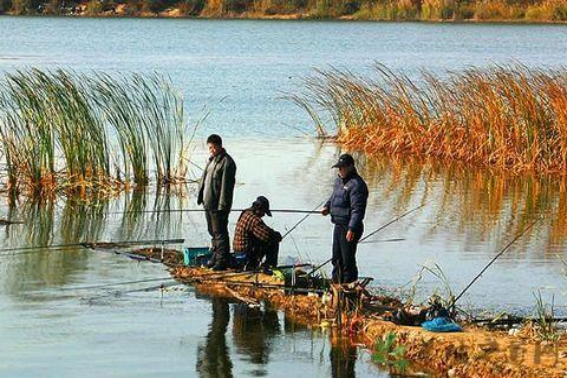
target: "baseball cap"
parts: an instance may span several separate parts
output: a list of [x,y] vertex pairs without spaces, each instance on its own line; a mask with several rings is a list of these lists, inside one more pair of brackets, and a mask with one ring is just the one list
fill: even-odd
[[339,158],[338,162],[334,165],[333,164],[332,168],[336,168],[353,165],[355,164],[353,157],[349,154],[342,154]]
[[272,215],[270,208],[269,200],[265,197],[264,196],[260,196],[253,202],[253,206],[258,208],[264,211],[266,215],[267,215],[271,217]]

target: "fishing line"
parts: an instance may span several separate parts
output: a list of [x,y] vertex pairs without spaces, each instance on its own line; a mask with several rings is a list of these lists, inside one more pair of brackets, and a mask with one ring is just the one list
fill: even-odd
[[538,222],[543,218],[538,218],[530,224],[525,228],[500,251],[473,279],[452,302],[453,307],[456,303],[468,290],[482,275],[497,259],[501,256],[518,240],[529,230]]
[[310,211],[302,211],[302,212],[307,214],[302,218],[289,230],[282,236],[282,240],[284,239],[292,232],[304,221],[312,214],[317,213],[321,214],[320,213],[319,211],[314,211],[317,209],[321,207],[326,201],[326,199],[325,199],[312,210]]
[[[64,244],[43,246],[17,247],[14,248],[0,249],[0,257],[7,257],[28,254],[45,252],[42,250],[55,250],[80,247],[85,248],[103,250],[101,249],[115,248],[123,246],[143,245],[160,244],[160,245],[167,244],[182,244],[186,240],[183,238],[177,238],[179,239],[155,240],[120,241],[114,242],[84,242]],[[16,251],[22,251],[24,252],[13,253]]]
[[[426,204],[422,204],[422,205],[416,207],[411,210],[404,213],[398,217],[390,221],[372,232],[365,237],[361,239],[358,243],[362,243],[370,237],[374,235],[383,230],[394,223],[400,220],[406,216],[423,207]],[[310,272],[307,276],[308,277],[309,277],[317,271],[332,261],[332,257],[331,257],[323,263],[318,266]]]
[[73,287],[63,288],[59,289],[62,291],[79,291],[84,290],[101,289],[110,287],[127,285],[141,283],[154,282],[174,280],[174,277],[166,277],[162,278],[153,278],[145,279],[130,281],[113,283],[96,285],[84,286]]
[[[138,211],[134,210],[128,211],[115,211],[106,213],[106,215],[117,215],[131,213],[141,214],[150,213],[164,213],[185,212],[189,212],[202,213],[208,211],[204,209],[169,209],[165,210],[161,209],[159,210],[142,210]],[[316,214],[321,212],[313,210],[291,209],[275,209],[270,211],[274,213],[295,214]],[[231,212],[240,212],[248,210],[250,208],[243,208],[239,209],[231,209]]]

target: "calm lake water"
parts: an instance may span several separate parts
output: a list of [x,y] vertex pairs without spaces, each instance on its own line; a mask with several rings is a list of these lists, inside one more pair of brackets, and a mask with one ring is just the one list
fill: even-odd
[[[562,66],[567,60],[567,30],[564,26],[498,25],[455,25],[372,23],[22,18],[0,17],[0,73],[28,67],[54,68],[63,67],[84,71],[166,73],[184,94],[191,119],[196,120],[210,110],[211,114],[198,133],[200,138],[214,131],[226,136],[226,146],[239,165],[235,207],[245,207],[259,194],[267,195],[274,208],[312,209],[327,196],[335,173],[329,168],[340,153],[335,146],[306,140],[301,133],[311,131],[307,116],[280,97],[301,89],[302,81],[314,68],[343,67],[366,73],[375,60],[414,76],[422,68],[438,71],[516,62],[532,66]],[[159,265],[137,263],[112,255],[70,249],[0,258],[0,375],[7,376],[143,376],[183,374],[190,376],[333,376],[342,377],[386,375],[370,363],[369,353],[332,340],[328,333],[304,328],[268,308],[257,312],[227,301],[200,295],[190,288],[125,292],[150,287],[152,283],[107,289],[78,290],[84,286],[168,276]],[[557,179],[515,178],[471,168],[358,157],[361,170],[371,189],[366,228],[370,231],[421,203],[425,206],[360,247],[359,260],[362,275],[375,277],[374,286],[401,294],[423,264],[437,263],[447,276],[454,291],[460,291],[488,261],[532,219],[544,218],[494,265],[471,290],[462,304],[476,311],[487,309],[529,313],[534,302],[533,293],[540,290],[547,301],[554,297],[557,312],[565,312],[567,279],[559,257],[564,254],[567,232],[565,182]],[[114,200],[88,203],[59,199],[42,203],[22,200],[15,209],[0,208],[0,216],[25,220],[24,224],[3,228],[0,237],[2,247],[94,240],[112,240],[186,237],[188,246],[206,245],[208,237],[202,215],[190,213],[124,215],[123,210],[195,208],[194,188],[189,187],[182,196],[130,194]],[[319,263],[330,256],[331,226],[327,218],[313,215],[282,244],[282,255]],[[292,227],[301,215],[277,215],[268,222],[279,231]],[[427,273],[417,286],[419,299],[443,284]],[[203,166],[206,158],[202,143],[196,143],[192,161]]]

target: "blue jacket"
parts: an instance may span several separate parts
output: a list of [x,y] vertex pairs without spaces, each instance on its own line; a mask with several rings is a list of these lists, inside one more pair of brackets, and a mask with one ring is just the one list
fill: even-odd
[[332,195],[325,205],[331,214],[332,223],[347,226],[349,230],[358,231],[362,229],[364,219],[366,210],[368,195],[368,188],[364,180],[355,172],[345,179],[343,179],[339,176],[335,181]]

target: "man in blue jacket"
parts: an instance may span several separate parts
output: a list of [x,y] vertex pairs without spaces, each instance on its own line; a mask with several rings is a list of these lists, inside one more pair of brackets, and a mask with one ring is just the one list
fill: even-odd
[[333,192],[321,213],[325,216],[329,214],[334,225],[332,262],[333,266],[332,278],[334,283],[349,283],[358,280],[358,271],[356,261],[356,253],[357,245],[363,233],[364,228],[363,221],[366,210],[368,195],[367,185],[357,172],[353,156],[344,153],[333,167],[339,169],[339,177],[335,180]]

